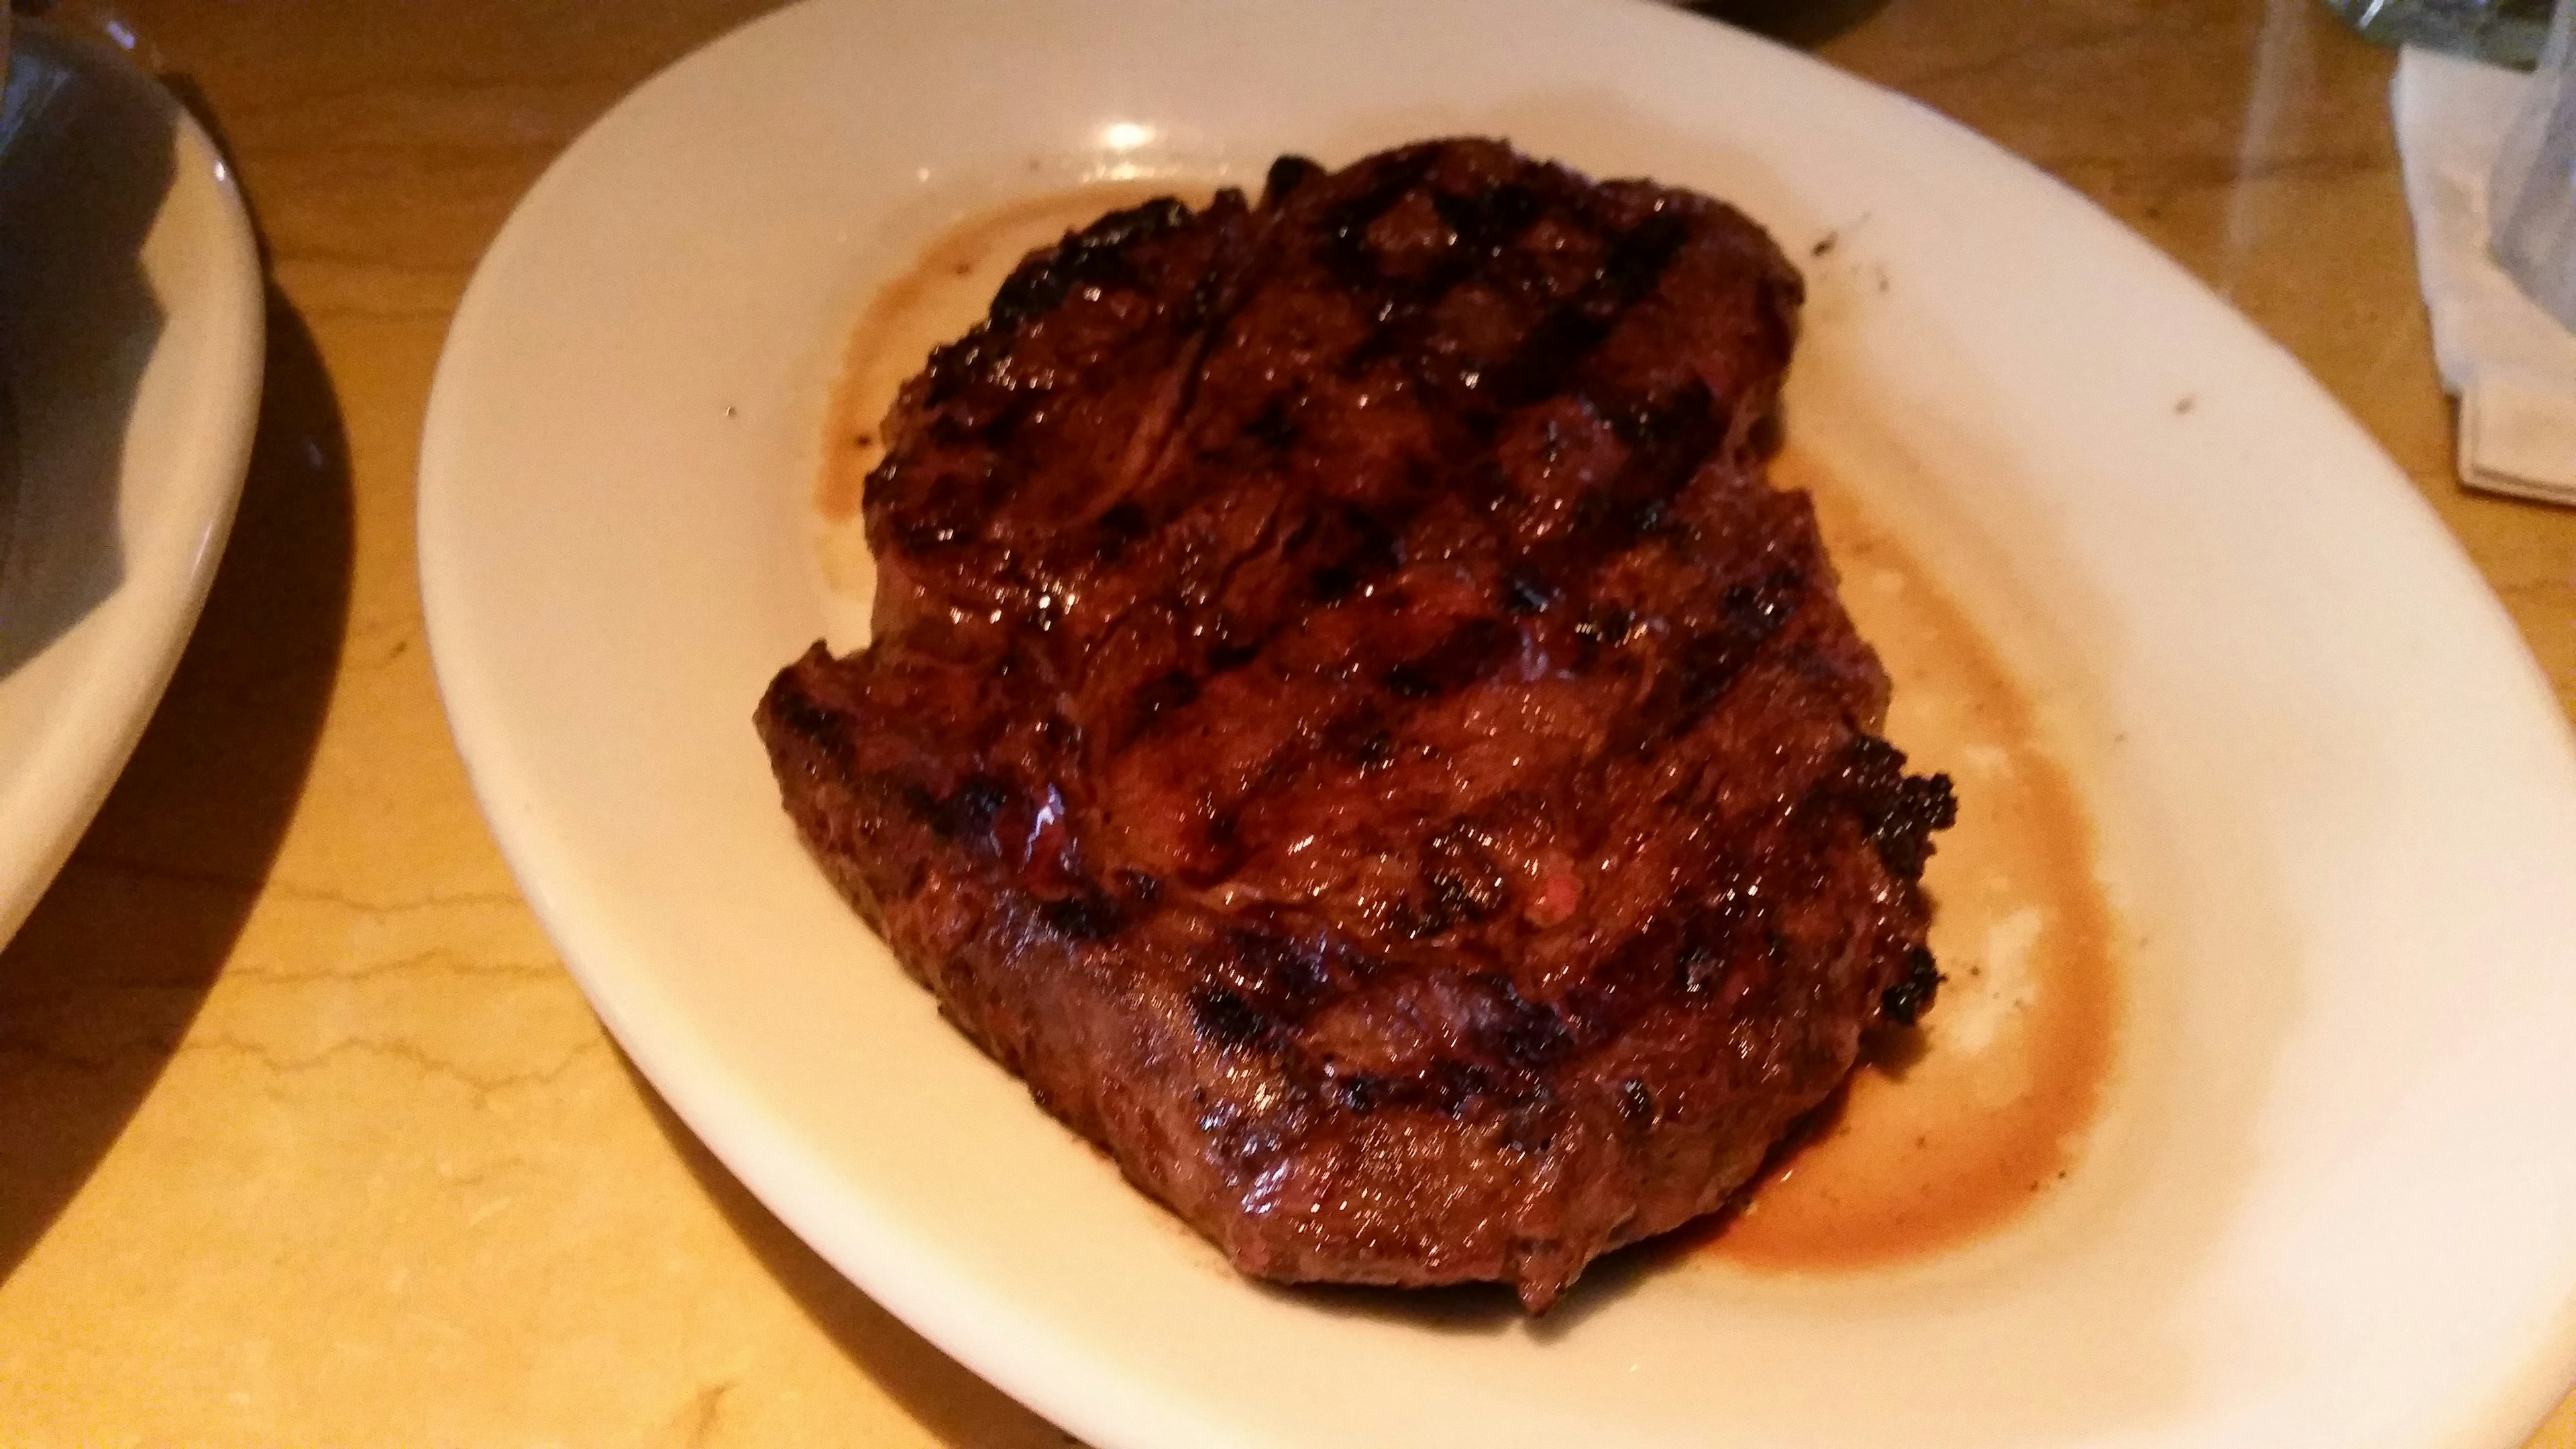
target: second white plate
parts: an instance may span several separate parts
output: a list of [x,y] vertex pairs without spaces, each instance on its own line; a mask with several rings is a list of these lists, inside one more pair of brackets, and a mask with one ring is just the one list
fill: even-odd
[[228,168],[209,138],[166,92],[109,53],[27,25],[19,29],[0,116],[0,944],[33,907],[121,770],[178,660],[218,563],[248,459],[260,394],[265,311],[256,242]]

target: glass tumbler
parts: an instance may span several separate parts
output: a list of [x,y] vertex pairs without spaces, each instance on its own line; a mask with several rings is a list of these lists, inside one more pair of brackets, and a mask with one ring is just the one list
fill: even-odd
[[2387,44],[2415,44],[2519,68],[2533,66],[2548,32],[2552,0],[2325,0],[2326,5],[2368,38]]
[[2572,331],[2576,329],[2576,0],[2570,0],[2557,15],[2522,109],[2502,146],[2489,186],[2490,246],[2497,263],[2535,300]]

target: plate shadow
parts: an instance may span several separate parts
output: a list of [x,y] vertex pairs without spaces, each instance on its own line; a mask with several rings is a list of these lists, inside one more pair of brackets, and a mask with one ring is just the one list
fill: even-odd
[[1888,0],[1686,0],[1684,8],[1800,48],[1812,49],[1864,23],[1887,6]]
[[696,1137],[621,1050],[617,1061],[673,1150],[740,1239],[810,1320],[842,1353],[944,1443],[982,1449],[1081,1449],[1081,1443],[984,1381],[901,1322],[843,1276],[774,1216]]
[[59,877],[0,956],[0,1228],[0,1282],[22,1262],[111,1147],[166,1066],[231,951],[267,877],[313,759],[346,630],[353,554],[350,473],[338,402],[310,332],[292,306],[272,285],[267,300],[266,384],[245,486],[228,547],[189,645],[129,764]]

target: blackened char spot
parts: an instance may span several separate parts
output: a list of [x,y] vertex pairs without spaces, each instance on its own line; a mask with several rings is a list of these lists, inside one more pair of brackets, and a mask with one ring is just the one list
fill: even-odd
[[1804,593],[1801,574],[1784,570],[1754,584],[1731,588],[1715,625],[1680,641],[1673,652],[1673,666],[1641,713],[1634,745],[1641,750],[1695,728],[1726,696],[1750,664],[1795,613]]
[[1458,821],[1435,834],[1425,844],[1422,867],[1423,881],[1432,909],[1425,913],[1475,922],[1488,919],[1503,911],[1511,902],[1510,880],[1495,860],[1489,837],[1468,822]]
[[1308,158],[1293,154],[1283,154],[1274,161],[1267,171],[1260,204],[1265,208],[1276,205],[1308,182],[1323,174],[1323,168]]
[[975,538],[978,514],[977,488],[957,487],[907,501],[903,507],[888,516],[899,551],[922,556]]
[[1631,1124],[1637,1126],[1650,1125],[1656,1116],[1656,1104],[1651,1090],[1642,1080],[1631,1078],[1622,1083],[1619,1102],[1621,1114]]
[[1246,436],[1272,451],[1284,451],[1296,442],[1299,434],[1289,398],[1285,393],[1272,396],[1245,427]]
[[999,288],[989,312],[989,327],[1009,331],[1028,318],[1057,308],[1081,286],[1121,286],[1132,282],[1134,261],[1125,252],[1139,242],[1180,229],[1194,217],[1191,209],[1175,197],[1161,197],[1104,216],[1080,230],[1069,234],[1058,246],[1021,264]]
[[1492,1006],[1480,1033],[1480,1044],[1498,1060],[1523,1069],[1541,1069],[1563,1058],[1576,1044],[1564,1021],[1544,1005],[1523,998],[1506,978],[1488,974],[1474,978]]
[[1222,674],[1241,667],[1259,655],[1260,642],[1254,638],[1237,636],[1226,625],[1227,621],[1220,618],[1206,649],[1206,667],[1209,674]]
[[1907,757],[1890,744],[1872,735],[1856,737],[1836,782],[1843,797],[1860,818],[1887,869],[1904,880],[1919,880],[1933,848],[1932,833],[1955,824],[1956,804],[1948,775],[1908,776],[1902,772]]
[[1350,595],[1363,582],[1395,569],[1401,563],[1398,532],[1373,513],[1355,505],[1346,504],[1324,510],[1297,541],[1298,554],[1309,563],[1309,583],[1315,597],[1322,602],[1335,602]]
[[1477,1103],[1500,1094],[1493,1072],[1480,1065],[1446,1057],[1433,1060],[1412,1079],[1391,1086],[1391,1094],[1409,1105],[1419,1106],[1455,1118]]
[[1576,296],[1547,314],[1530,330],[1508,360],[1492,372],[1487,391],[1502,407],[1522,407],[1561,391],[1628,310],[1651,292],[1690,235],[1689,221],[1674,211],[1658,211],[1636,226],[1610,238],[1601,267]]
[[1629,447],[1630,453],[1606,487],[1586,495],[1581,506],[1581,525],[1594,546],[1616,550],[1658,530],[1668,507],[1723,444],[1727,427],[1705,382],[1696,375],[1670,396],[1640,400],[1608,410],[1613,429]]
[[1762,636],[1723,631],[1694,638],[1679,655],[1677,706],[1672,727],[1684,730],[1697,721],[1725,694],[1761,645]]
[[1676,985],[1685,999],[1706,996],[1706,976],[1722,969],[1730,951],[1709,952],[1698,971],[1674,964],[1685,952],[1684,942],[1729,941],[1733,933],[1723,911],[1716,911],[1684,928],[1650,925],[1611,951],[1589,978],[1568,983],[1554,1012],[1570,1041],[1594,1041],[1623,1028],[1652,1002],[1666,998]]
[[1407,939],[1418,941],[1428,940],[1447,932],[1455,922],[1455,918],[1434,894],[1428,899],[1414,899],[1396,902],[1385,909],[1386,928]]
[[1674,961],[1674,987],[1684,996],[1695,998],[1705,996],[1722,974],[1724,964],[1708,941],[1695,939],[1684,944]]
[[1896,799],[1873,834],[1882,858],[1893,872],[1908,880],[1919,880],[1934,849],[1932,833],[1956,824],[1956,803],[1949,777],[1944,773],[1927,777],[1907,776],[1899,785]]
[[1226,933],[1231,954],[1224,969],[1246,996],[1264,1001],[1287,1016],[1301,1016],[1324,996],[1330,982],[1321,948],[1269,929],[1243,928]]
[[943,840],[950,838],[945,810],[939,797],[927,788],[917,783],[901,785],[895,794],[906,810],[930,829],[935,836]]
[[1421,181],[1439,157],[1436,147],[1419,146],[1388,153],[1376,160],[1375,173],[1360,192],[1330,205],[1322,219],[1322,259],[1344,285],[1361,289],[1378,286],[1383,280],[1367,240],[1368,229]]
[[1202,1036],[1224,1048],[1244,1048],[1255,1044],[1267,1037],[1269,1026],[1262,1014],[1239,994],[1220,986],[1202,985],[1192,989],[1188,998],[1195,1028]]
[[1517,571],[1506,577],[1502,590],[1504,607],[1512,613],[1525,616],[1540,613],[1554,600],[1555,592],[1543,579],[1530,573]]
[[1002,781],[979,773],[963,780],[947,802],[948,834],[970,837],[989,834],[996,817],[1009,798],[1009,791]]
[[985,775],[969,776],[944,798],[923,785],[909,784],[901,788],[900,797],[906,808],[923,821],[936,837],[944,841],[989,837],[993,822],[1008,799],[1008,791],[1001,782]]
[[[1227,294],[1232,275],[1227,269],[1210,269],[1200,275],[1174,319],[1176,327],[1185,332],[1204,326],[1216,318],[1220,308],[1220,302]],[[1187,398],[1198,381],[1194,374],[1186,380],[1184,394],[1184,412]]]
[[[928,364],[925,400],[934,409],[960,402],[975,381],[999,382],[994,368],[1012,351],[1022,324],[1055,309],[1084,288],[1127,288],[1140,281],[1129,248],[1185,227],[1201,216],[1242,209],[1241,193],[1229,190],[1219,192],[1205,213],[1197,213],[1174,197],[1161,197],[1105,216],[1022,262],[1002,284],[984,320],[957,340],[933,350]],[[968,420],[968,431],[995,425],[1003,419]]]
[[794,667],[779,673],[763,700],[761,713],[776,729],[789,734],[845,772],[848,768],[851,754],[849,737],[838,715],[820,704],[797,681]]
[[1147,730],[1166,712],[1186,707],[1197,699],[1201,691],[1200,680],[1185,671],[1172,670],[1150,681],[1137,691],[1134,702],[1134,715],[1131,733],[1140,734]]
[[1901,1027],[1912,1027],[1932,1005],[1943,978],[1929,950],[1918,947],[1908,953],[1905,976],[1881,995],[1881,1010],[1887,1020]]
[[1642,297],[1656,286],[1690,236],[1690,220],[1678,210],[1661,206],[1647,218],[1613,239],[1601,268],[1600,282],[1625,305]]
[[1774,407],[1765,410],[1754,419],[1747,433],[1746,447],[1754,457],[1767,461],[1775,457],[1785,444],[1785,429],[1779,411]]
[[1123,556],[1129,547],[1144,536],[1148,528],[1148,520],[1142,508],[1133,501],[1122,501],[1104,511],[1095,524],[1095,555],[1102,563],[1113,563]]
[[1777,629],[1793,614],[1806,595],[1805,573],[1797,568],[1778,569],[1755,582],[1731,585],[1722,596],[1722,605],[1731,625],[1742,632],[1766,636]]
[[1234,810],[1220,803],[1212,791],[1202,791],[1189,818],[1189,853],[1177,875],[1193,886],[1208,887],[1226,878],[1240,867],[1245,851],[1240,835],[1240,821]]
[[1388,669],[1381,681],[1390,692],[1407,699],[1427,699],[1453,692],[1482,677],[1517,650],[1520,633],[1509,624],[1493,618],[1475,618],[1461,622],[1429,652]]
[[1121,922],[1120,913],[1114,901],[1096,890],[1086,890],[1068,897],[1042,902],[1038,907],[1040,919],[1050,931],[1068,940],[1085,942],[1103,940],[1115,934]]
[[1516,183],[1508,183],[1463,195],[1443,192],[1431,194],[1436,213],[1457,236],[1461,247],[1477,260],[1487,260],[1503,251],[1544,213],[1544,205],[1532,189]]
[[1669,728],[1685,730],[1702,718],[1728,691],[1768,638],[1768,630],[1718,630],[1694,638],[1680,651],[1676,673],[1675,707]]

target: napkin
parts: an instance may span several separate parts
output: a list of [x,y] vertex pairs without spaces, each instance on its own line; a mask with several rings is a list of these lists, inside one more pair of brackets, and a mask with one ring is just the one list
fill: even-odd
[[2576,338],[2527,295],[2490,257],[2487,195],[2490,173],[2532,78],[2526,74],[2408,46],[2402,53],[2392,90],[2392,108],[2418,263],[2442,382],[2460,401],[2457,465],[2462,481],[2479,489],[2576,506]]

